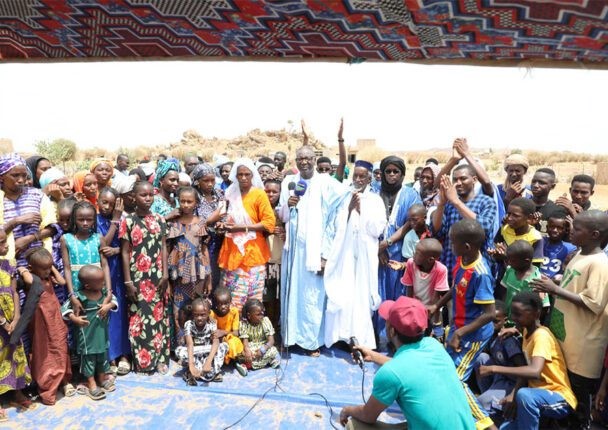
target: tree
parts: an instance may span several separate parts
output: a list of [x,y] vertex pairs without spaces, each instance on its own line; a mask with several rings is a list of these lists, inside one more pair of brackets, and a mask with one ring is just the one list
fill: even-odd
[[41,141],[37,142],[35,146],[37,153],[47,158],[55,164],[61,162],[65,171],[65,162],[72,160],[77,151],[77,147],[75,143],[67,139],[60,138],[52,141],[53,142]]

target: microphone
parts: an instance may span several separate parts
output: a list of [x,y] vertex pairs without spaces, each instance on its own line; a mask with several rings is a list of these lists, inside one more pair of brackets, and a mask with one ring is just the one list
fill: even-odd
[[305,181],[304,180],[300,180],[295,186],[295,193],[294,191],[295,196],[300,197],[302,197],[305,193],[307,189],[307,185]]
[[359,350],[352,349],[353,346],[359,346],[359,343],[356,337],[352,336],[351,338],[350,336],[350,343],[354,361],[358,364],[361,369],[363,369],[364,363],[363,357],[361,351]]
[[288,188],[290,197],[295,195],[294,192],[294,191],[296,187],[296,183],[292,181],[288,184]]

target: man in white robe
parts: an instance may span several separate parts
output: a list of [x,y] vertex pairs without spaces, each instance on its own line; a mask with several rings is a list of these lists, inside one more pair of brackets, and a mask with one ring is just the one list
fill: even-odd
[[[326,298],[324,285],[321,252],[328,220],[332,219],[340,202],[351,194],[349,190],[327,174],[315,173],[315,161],[314,150],[308,146],[304,146],[296,152],[296,163],[300,173],[286,176],[283,182],[280,202],[279,215],[286,224],[287,237],[282,259],[281,276],[281,329],[283,344],[287,346],[297,345],[317,356],[320,345],[324,345],[324,315]],[[300,180],[307,184],[305,193],[300,197],[293,195],[294,191],[289,189],[289,183],[297,184]]]
[[349,342],[351,336],[356,337],[360,344],[375,350],[376,345],[371,314],[380,306],[380,297],[378,293],[378,241],[387,224],[384,205],[380,197],[369,189],[373,167],[371,163],[359,159],[355,165],[350,198],[345,198],[328,226],[322,253],[327,260],[325,265],[324,278],[327,301],[325,316],[325,345],[329,347],[339,341]]

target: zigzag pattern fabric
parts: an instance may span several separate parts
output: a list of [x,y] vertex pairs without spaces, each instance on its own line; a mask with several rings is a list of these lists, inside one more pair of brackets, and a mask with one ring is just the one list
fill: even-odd
[[278,59],[335,58],[356,62],[367,60],[401,61],[414,60],[459,60],[466,61],[503,60],[554,60],[608,65],[608,0],[586,0],[535,1],[527,0],[308,0],[261,1],[223,0],[1,0],[0,5],[0,60],[53,59],[99,59],[173,57],[242,57],[249,59],[274,58]]

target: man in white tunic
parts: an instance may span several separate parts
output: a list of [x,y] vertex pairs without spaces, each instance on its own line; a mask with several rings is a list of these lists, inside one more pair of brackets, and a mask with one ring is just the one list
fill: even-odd
[[334,218],[329,220],[322,253],[327,260],[325,265],[324,280],[326,293],[328,298],[325,315],[325,345],[329,347],[338,341],[349,341],[351,336],[355,336],[361,345],[374,349],[376,345],[372,321],[372,314],[380,305],[380,297],[378,293],[378,241],[387,224],[384,205],[380,197],[369,189],[373,165],[367,161],[359,160],[355,165],[350,197],[343,200]]
[[[299,170],[299,174],[286,176],[283,182],[280,203],[279,215],[286,224],[287,237],[283,254],[281,272],[281,328],[283,344],[287,346],[298,345],[315,356],[319,354],[318,348],[324,344],[324,315],[326,298],[323,277],[323,265],[321,253],[328,220],[333,219],[340,202],[350,196],[350,191],[327,174],[315,173],[315,151],[309,146],[302,146],[296,153],[296,163]],[[298,185],[295,195],[305,187],[305,191],[302,196],[294,195],[293,187],[288,186],[292,183]]]

